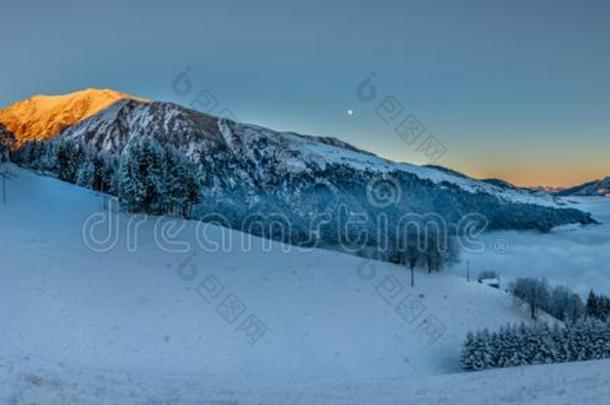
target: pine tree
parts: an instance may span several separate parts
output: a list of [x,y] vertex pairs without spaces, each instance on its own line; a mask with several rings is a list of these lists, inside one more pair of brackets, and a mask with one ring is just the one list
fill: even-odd
[[49,171],[57,175],[57,146],[56,142],[47,142],[43,144],[44,148],[40,157],[40,169],[42,170]]
[[120,201],[126,205],[128,210],[132,212],[141,212],[144,208],[144,200],[146,192],[143,175],[140,168],[140,147],[137,142],[133,142],[126,147],[121,154],[120,165],[118,170],[117,181]]
[[167,199],[169,211],[175,214],[183,214],[188,201],[187,188],[187,176],[188,178],[187,168],[180,155],[172,148],[167,148],[165,153],[166,159],[166,185]]
[[140,168],[143,178],[143,183],[145,187],[145,194],[143,202],[145,211],[155,214],[160,214],[168,211],[169,203],[167,196],[165,178],[166,178],[165,167],[165,158],[163,150],[154,142],[147,138],[143,138],[141,146],[140,159]]
[[568,302],[568,306],[566,310],[566,320],[573,322],[579,319],[584,315],[585,311],[583,302],[578,294],[572,293]]
[[604,321],[610,321],[610,299],[607,295],[601,294],[597,295],[591,290],[588,297],[586,305],[586,314],[590,317],[598,319]]
[[119,195],[119,185],[118,176],[119,166],[120,162],[116,158],[112,157],[103,157],[102,173],[101,178],[100,190],[103,192],[115,195]]
[[555,325],[551,328],[545,324],[530,326],[521,325],[518,329],[509,325],[501,329],[499,333],[490,333],[485,330],[481,332],[469,333],[462,351],[461,362],[463,368],[470,371],[496,367],[519,366],[523,365],[610,358],[610,324],[593,318],[582,318],[575,322],[569,322],[563,327]]
[[492,342],[492,335],[488,329],[484,329],[479,340],[478,355],[478,363],[476,364],[480,366],[479,370],[480,369],[485,369],[492,368],[496,366],[494,362],[494,355],[495,351]]
[[83,145],[69,139],[60,141],[57,148],[56,161],[57,159],[57,175],[62,180],[74,183],[76,180],[77,171],[83,163],[85,159],[84,149]]
[[588,296],[586,306],[587,315],[598,318],[599,313],[599,305],[597,296],[594,294],[593,290],[591,290]]
[[9,161],[11,156],[10,155],[10,150],[15,147],[15,140],[13,134],[9,132],[0,124],[0,163]]
[[200,203],[200,186],[196,174],[196,168],[192,164],[186,163],[186,175],[185,181],[186,197],[187,203],[185,215],[187,216],[191,215],[190,209],[194,205]]
[[474,332],[469,331],[467,334],[465,343],[464,344],[460,356],[460,360],[461,366],[464,370],[471,371],[475,370],[475,355],[474,353],[476,349],[475,339],[476,339]]
[[91,156],[87,156],[84,162],[77,171],[76,178],[76,184],[83,187],[89,188],[93,188],[94,184],[94,164]]
[[8,161],[9,159],[9,149],[4,144],[0,143],[0,163],[3,163]]

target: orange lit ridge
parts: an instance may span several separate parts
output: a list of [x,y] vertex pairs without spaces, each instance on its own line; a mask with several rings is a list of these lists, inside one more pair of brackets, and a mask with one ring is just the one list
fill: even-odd
[[64,95],[49,96],[45,95],[37,95],[23,101],[17,102],[0,111],[0,123],[9,131],[15,135],[17,145],[21,145],[27,141],[44,140],[51,138],[58,134],[64,129],[87,118],[108,107],[118,101],[124,99],[132,99],[144,102],[149,101],[108,89],[88,89]]

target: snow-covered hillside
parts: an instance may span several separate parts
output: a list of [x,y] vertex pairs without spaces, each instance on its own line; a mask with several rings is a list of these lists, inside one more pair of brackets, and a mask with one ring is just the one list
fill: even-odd
[[[214,372],[233,373],[249,370],[258,374],[306,376],[316,375],[401,376],[456,371],[459,346],[468,329],[526,319],[512,304],[506,294],[442,274],[417,273],[415,290],[408,289],[409,274],[404,268],[323,250],[302,250],[274,243],[265,248],[259,238],[247,237],[253,248],[242,251],[242,234],[222,228],[209,227],[205,240],[219,241],[222,236],[233,241],[231,248],[215,253],[203,251],[195,239],[196,222],[188,222],[177,238],[190,244],[200,278],[186,283],[176,272],[191,253],[169,253],[155,245],[154,218],[139,225],[137,247],[130,253],[127,243],[129,215],[119,216],[119,243],[107,253],[96,253],[90,250],[81,236],[81,228],[88,217],[100,209],[100,199],[92,192],[12,167],[17,177],[9,182],[8,206],[2,209],[3,307],[9,307],[7,332],[21,353],[44,359],[49,350],[66,361],[108,368],[123,364],[136,369],[178,372],[183,369],[206,373],[213,364]],[[194,291],[207,275],[213,275],[267,325],[269,330],[253,348]],[[413,331],[417,324],[406,324],[385,300],[379,285],[389,276],[405,285],[400,298],[412,293],[425,309],[423,315],[433,315],[446,326],[446,332],[431,347],[427,338]],[[50,327],[53,334],[42,333]]]
[[[324,250],[303,250],[210,225],[197,241],[197,223],[189,221],[171,241],[155,232],[156,218],[119,214],[111,235],[118,235],[117,244],[102,254],[82,226],[105,217],[100,194],[5,164],[12,176],[8,183],[7,206],[0,206],[0,319],[5,343],[0,346],[0,397],[19,403],[47,395],[59,402],[195,402],[202,398],[210,403],[280,403],[290,397],[292,403],[366,403],[378,396],[381,403],[402,403],[407,394],[430,401],[474,391],[473,385],[488,378],[490,388],[501,385],[491,373],[454,378],[470,386],[429,391],[454,380],[434,380],[433,375],[458,372],[459,348],[468,330],[527,320],[527,312],[515,307],[508,294],[443,273],[416,273],[416,288],[410,289],[408,272],[402,267]],[[229,246],[216,252],[200,247],[202,239],[205,246],[223,241]],[[601,381],[596,367],[586,366],[593,385]],[[108,223],[98,223],[94,236],[101,238]],[[243,325],[254,318],[262,328],[255,331]],[[502,387],[507,396],[519,394],[515,387]],[[566,368],[560,368],[550,379],[564,377]],[[540,394],[560,395],[554,389]]]

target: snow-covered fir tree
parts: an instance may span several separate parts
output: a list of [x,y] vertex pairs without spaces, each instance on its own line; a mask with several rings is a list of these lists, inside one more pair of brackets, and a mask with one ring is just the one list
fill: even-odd
[[145,180],[140,168],[140,156],[141,152],[139,142],[131,142],[124,150],[121,155],[117,177],[118,193],[120,201],[125,204],[130,211],[137,212],[144,210],[144,200],[146,193]]
[[520,325],[519,327],[508,326],[495,333],[490,333],[486,330],[468,334],[464,343],[460,358],[463,370],[473,371],[494,368],[563,362],[610,358],[610,323],[591,318],[582,318],[574,322],[569,322],[563,326],[555,325],[551,328],[546,324],[538,324],[531,326]]
[[76,176],[76,184],[83,187],[89,188],[93,188],[94,180],[94,172],[95,170],[93,160],[91,156],[87,155],[84,161],[78,169]]

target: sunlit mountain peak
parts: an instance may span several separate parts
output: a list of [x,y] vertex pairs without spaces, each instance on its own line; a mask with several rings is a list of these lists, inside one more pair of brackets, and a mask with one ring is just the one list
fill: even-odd
[[63,95],[36,95],[22,101],[17,102],[4,109],[0,110],[0,123],[9,131],[15,135],[17,146],[28,141],[49,139],[60,133],[63,129],[87,118],[108,107],[118,101],[124,99],[133,99],[147,103],[147,100],[135,97],[110,89],[95,89],[91,88]]

